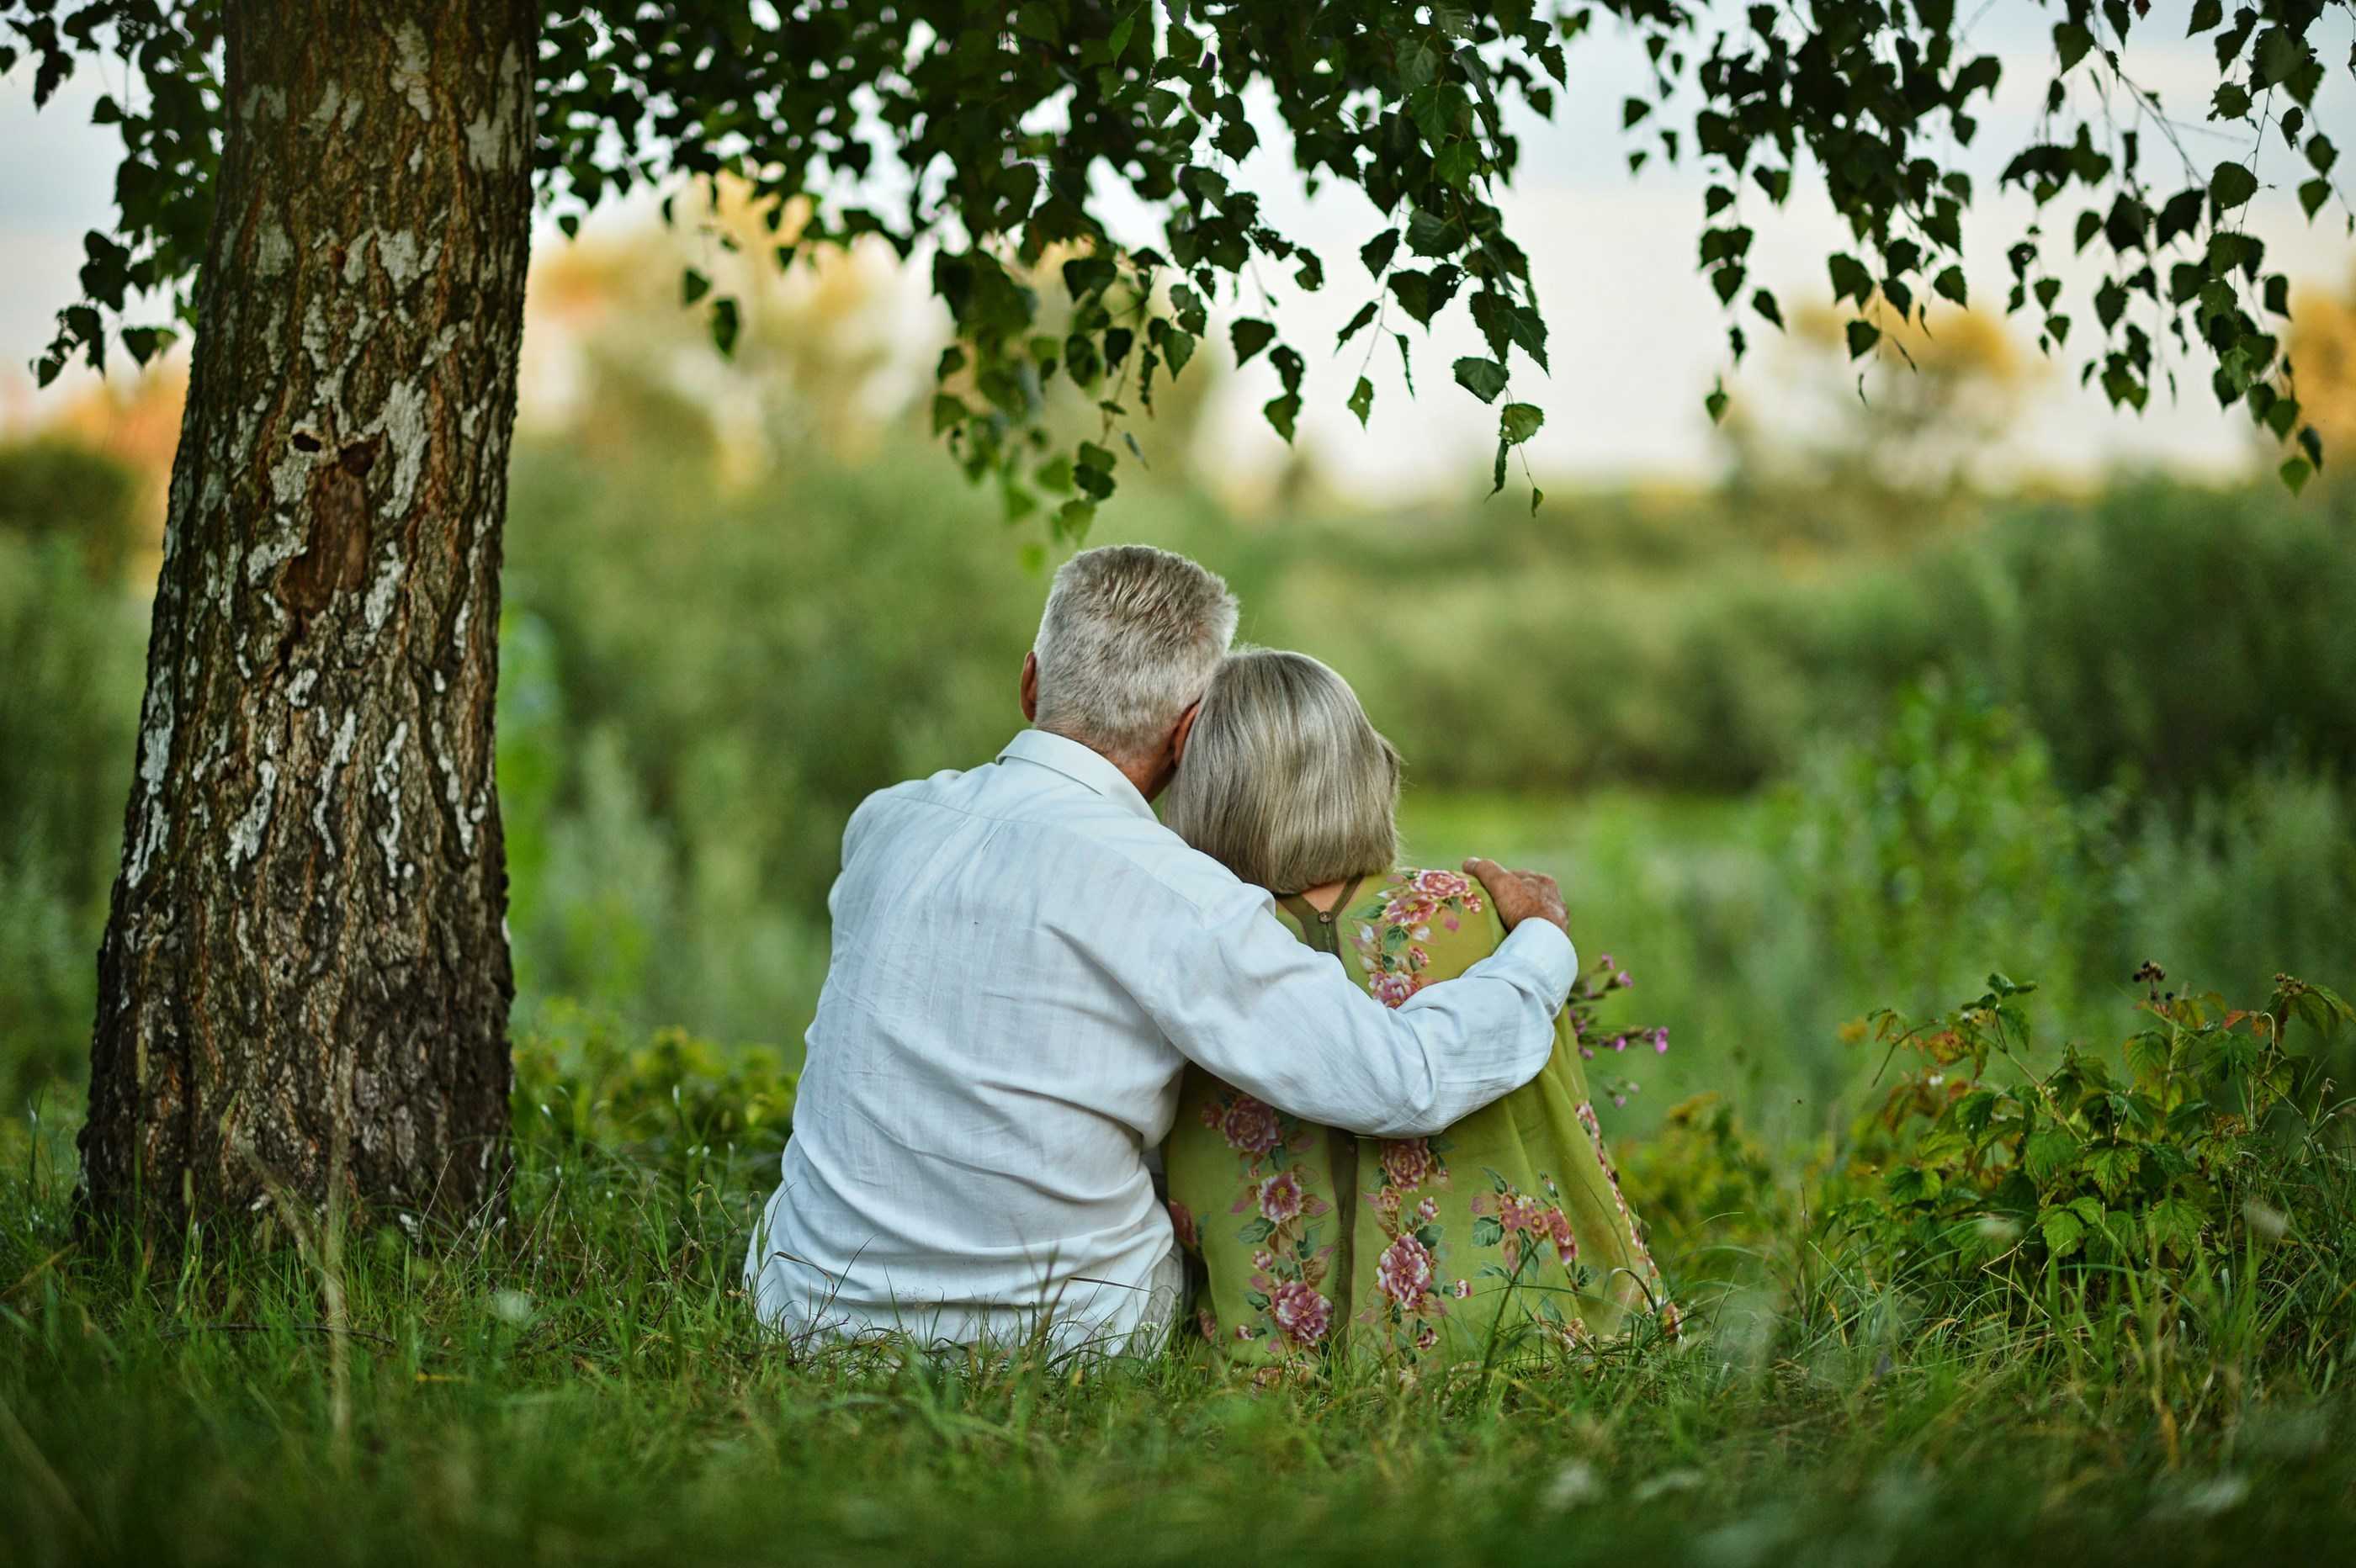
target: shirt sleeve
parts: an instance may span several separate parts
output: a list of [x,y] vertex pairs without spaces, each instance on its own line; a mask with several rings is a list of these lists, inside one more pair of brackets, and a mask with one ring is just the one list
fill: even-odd
[[1550,1057],[1557,1016],[1576,976],[1576,949],[1559,927],[1526,920],[1491,955],[1454,978],[1426,987],[1395,1010],[1376,1000],[1349,977],[1339,961],[1301,943],[1278,920],[1266,892],[1239,884],[1235,894],[1173,923],[1178,937],[1162,948],[1168,960],[1140,978],[1132,991],[1180,1053],[1218,1076],[1289,1114],[1364,1135],[1398,1137],[1432,1135],[1533,1079]]

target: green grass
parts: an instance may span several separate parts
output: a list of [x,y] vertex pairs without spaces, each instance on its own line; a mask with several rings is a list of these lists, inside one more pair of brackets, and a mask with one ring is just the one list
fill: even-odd
[[1121,1364],[1087,1377],[1044,1361],[952,1364],[827,1354],[798,1362],[753,1329],[734,1276],[768,1159],[682,1150],[664,1159],[527,1139],[508,1225],[425,1254],[386,1234],[348,1237],[337,1266],[349,1333],[331,1333],[321,1265],[294,1247],[230,1251],[204,1241],[177,1265],[74,1243],[67,1217],[70,1152],[58,1130],[11,1136],[0,1212],[0,1508],[11,1563],[366,1562],[1194,1563],[1935,1562],[2017,1556],[2243,1561],[2349,1530],[2356,1467],[2334,1345],[2270,1364],[2229,1332],[2232,1298],[2193,1289],[2137,1317],[2074,1309],[2062,1295],[2028,1321],[1931,1317],[1907,1297],[1790,1244],[1753,1253],[1730,1285],[1689,1285],[1697,1322],[1687,1342],[1410,1390],[1355,1371],[1316,1384],[1257,1391],[1191,1359]]

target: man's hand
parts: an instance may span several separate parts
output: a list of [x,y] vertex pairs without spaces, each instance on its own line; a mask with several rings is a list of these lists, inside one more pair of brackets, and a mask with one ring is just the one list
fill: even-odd
[[1493,860],[1476,858],[1465,861],[1462,869],[1476,877],[1487,891],[1504,925],[1510,932],[1526,919],[1540,919],[1567,932],[1567,911],[1558,887],[1554,878],[1531,870],[1509,871]]

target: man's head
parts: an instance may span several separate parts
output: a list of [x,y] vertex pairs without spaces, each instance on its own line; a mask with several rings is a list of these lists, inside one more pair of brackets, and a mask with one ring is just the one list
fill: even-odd
[[1109,546],[1082,552],[1063,565],[1055,579],[1022,681],[1024,713],[1041,729],[1091,747],[1121,767],[1150,797],[1173,771],[1195,709],[1234,636],[1238,618],[1237,603],[1222,580],[1183,557],[1145,546]]

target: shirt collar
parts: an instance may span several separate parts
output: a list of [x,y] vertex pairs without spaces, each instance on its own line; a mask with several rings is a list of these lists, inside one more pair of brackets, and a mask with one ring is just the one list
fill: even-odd
[[1033,763],[1066,776],[1134,814],[1153,821],[1155,813],[1130,779],[1112,762],[1082,743],[1036,729],[1028,729],[1017,734],[1001,750],[997,759],[1001,763],[1012,759]]

